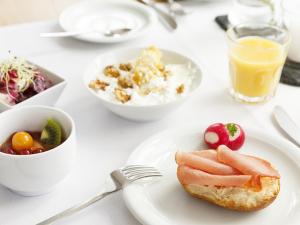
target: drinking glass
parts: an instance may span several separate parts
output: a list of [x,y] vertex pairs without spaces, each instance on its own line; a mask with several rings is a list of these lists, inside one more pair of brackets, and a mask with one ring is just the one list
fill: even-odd
[[233,5],[230,10],[228,16],[231,25],[235,25],[248,22],[265,23],[270,23],[274,24],[275,22],[275,11],[276,5],[274,0],[233,0]]
[[268,100],[274,95],[280,78],[283,66],[285,62],[290,41],[290,37],[289,33],[286,29],[268,24],[254,23],[246,23],[231,27],[227,32],[227,36],[229,48],[229,72],[231,79],[231,87],[230,91],[234,98],[240,101],[250,103],[256,103]]
[[291,43],[288,55],[289,60],[293,61],[294,62],[300,63],[300,1],[298,0],[283,0],[282,2],[282,6],[284,21],[285,26],[289,29],[291,36]]

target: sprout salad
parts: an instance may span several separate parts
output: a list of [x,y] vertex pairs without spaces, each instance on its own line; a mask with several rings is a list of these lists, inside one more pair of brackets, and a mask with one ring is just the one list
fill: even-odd
[[0,62],[0,94],[6,95],[6,99],[8,103],[13,105],[21,102],[45,90],[51,86],[51,81],[49,81],[41,71],[39,71],[37,67],[31,64],[24,59],[16,57],[11,57]]

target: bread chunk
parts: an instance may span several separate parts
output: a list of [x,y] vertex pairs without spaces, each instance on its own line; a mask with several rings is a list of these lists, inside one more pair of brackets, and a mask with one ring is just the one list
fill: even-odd
[[201,185],[197,185],[191,184],[187,185],[183,185],[185,191],[194,196],[225,208],[238,211],[254,211],[262,209],[266,207],[274,201],[278,194],[280,190],[280,179],[273,177],[261,177],[261,189],[259,190],[249,187],[221,187]]

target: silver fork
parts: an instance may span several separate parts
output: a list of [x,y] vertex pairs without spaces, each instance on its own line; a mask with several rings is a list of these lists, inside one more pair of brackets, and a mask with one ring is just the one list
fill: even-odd
[[135,181],[145,178],[155,177],[159,177],[163,175],[155,168],[150,166],[134,165],[130,165],[132,166],[127,166],[116,170],[111,172],[110,176],[114,186],[112,190],[99,194],[88,200],[80,203],[61,212],[37,224],[38,225],[47,225],[52,223],[60,219],[73,214],[78,211],[79,211],[100,200],[112,193],[119,191],[127,185]]

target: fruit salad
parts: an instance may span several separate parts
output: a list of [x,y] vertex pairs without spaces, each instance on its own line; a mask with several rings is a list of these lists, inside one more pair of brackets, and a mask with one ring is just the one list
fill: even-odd
[[13,105],[21,102],[45,90],[51,86],[51,81],[47,79],[45,75],[35,66],[31,64],[24,59],[15,57],[9,58],[0,62],[0,100],[2,100],[9,104]]
[[50,118],[48,119],[46,124],[42,131],[18,131],[10,135],[8,139],[0,146],[0,151],[4,153],[16,155],[27,155],[41,153],[52,149],[58,146],[64,141],[64,137],[62,128],[60,124],[55,120]]

